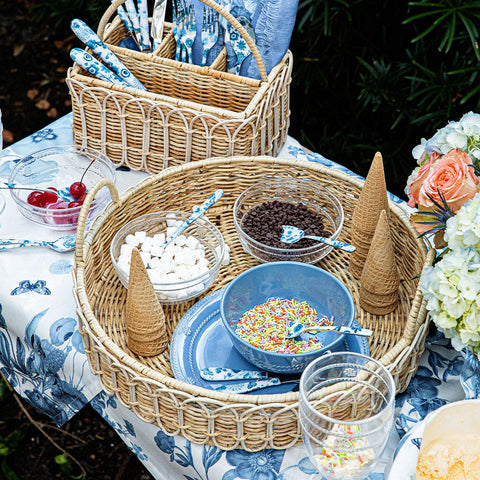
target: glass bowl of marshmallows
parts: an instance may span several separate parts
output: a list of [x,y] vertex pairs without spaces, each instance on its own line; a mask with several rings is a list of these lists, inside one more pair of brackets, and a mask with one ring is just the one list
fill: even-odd
[[190,216],[192,212],[172,211],[162,211],[147,214],[136,218],[125,225],[117,232],[112,241],[110,251],[112,262],[122,284],[128,289],[131,254],[134,247],[138,249],[160,303],[165,304],[176,304],[194,299],[207,290],[217,278],[221,265],[229,262],[228,248],[219,229],[203,215],[185,229],[174,241],[165,247],[163,246],[167,238]]

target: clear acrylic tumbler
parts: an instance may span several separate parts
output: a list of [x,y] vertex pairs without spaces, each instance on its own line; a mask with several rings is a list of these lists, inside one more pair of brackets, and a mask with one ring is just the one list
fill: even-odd
[[377,361],[367,356],[346,352],[340,352],[322,356],[310,363],[301,376],[299,395],[299,413],[304,435],[304,443],[311,461],[320,474],[328,480],[339,479],[365,479],[373,471],[386,445],[393,422],[395,391],[395,383],[390,373]]

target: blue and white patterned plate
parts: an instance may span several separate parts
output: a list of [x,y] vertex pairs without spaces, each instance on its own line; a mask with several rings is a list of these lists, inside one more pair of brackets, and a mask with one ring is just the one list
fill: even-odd
[[393,456],[393,460],[388,475],[387,480],[414,480],[416,472],[417,463],[419,454],[419,449],[426,424],[426,418],[414,425],[408,433],[404,435],[397,447]]
[[[220,314],[220,300],[224,289],[220,289],[203,298],[187,311],[180,320],[172,336],[170,348],[170,361],[174,377],[187,383],[207,388],[222,385],[222,382],[210,382],[201,378],[199,370],[209,367],[225,367],[246,370],[261,370],[243,358],[236,350],[223,326]],[[345,335],[345,350],[369,355],[368,341],[363,337]],[[259,395],[284,393],[290,391],[295,387],[296,383],[287,383],[256,390],[250,393]],[[352,326],[361,326],[355,320]]]

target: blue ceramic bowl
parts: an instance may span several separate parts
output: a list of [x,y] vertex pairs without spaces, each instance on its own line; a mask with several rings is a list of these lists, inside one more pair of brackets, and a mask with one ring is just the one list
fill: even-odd
[[220,310],[222,321],[235,347],[243,357],[261,369],[278,373],[301,373],[311,361],[328,351],[344,351],[344,335],[322,331],[317,334],[324,346],[311,352],[295,354],[286,354],[266,351],[254,346],[236,335],[235,328],[242,315],[248,310],[273,298],[295,299],[300,302],[305,301],[316,310],[319,316],[325,315],[334,316],[334,324],[350,327],[354,320],[354,303],[351,295],[343,283],[330,273],[314,265],[300,262],[272,262],[253,267],[239,275],[226,288],[220,301]]

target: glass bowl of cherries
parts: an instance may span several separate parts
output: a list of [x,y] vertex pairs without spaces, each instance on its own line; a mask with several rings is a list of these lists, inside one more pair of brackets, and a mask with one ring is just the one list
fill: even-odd
[[[10,193],[21,214],[30,220],[38,224],[59,230],[76,230],[79,214],[85,198],[90,188],[101,179],[108,178],[115,184],[116,173],[115,166],[104,154],[90,148],[71,145],[73,146],[56,146],[37,151],[21,159],[12,170],[9,176]],[[97,193],[90,206],[87,221],[90,221],[101,212],[110,199],[108,188],[103,188]]]

